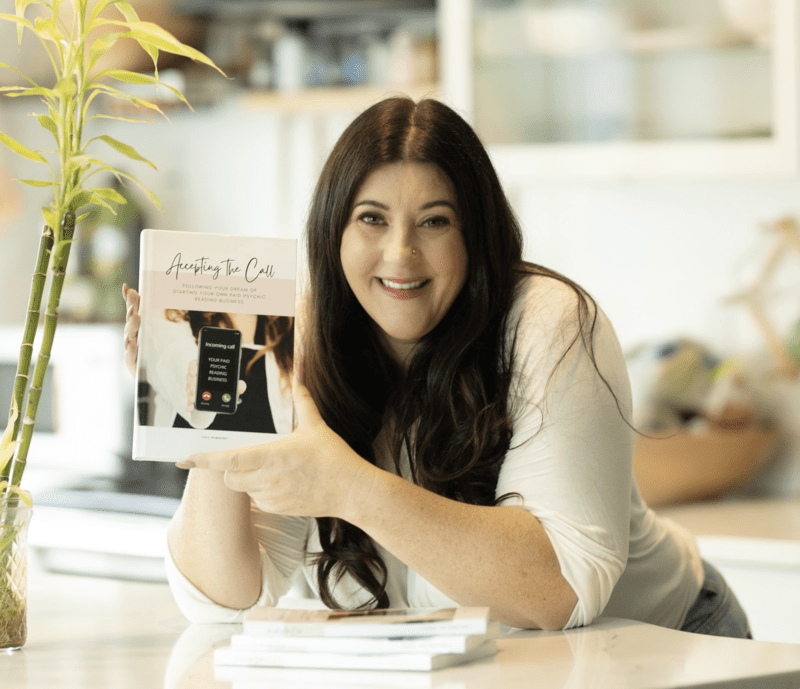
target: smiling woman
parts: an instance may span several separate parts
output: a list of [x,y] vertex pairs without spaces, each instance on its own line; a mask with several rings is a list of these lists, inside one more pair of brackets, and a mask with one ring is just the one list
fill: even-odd
[[450,308],[466,280],[468,259],[461,231],[453,185],[441,169],[430,163],[399,162],[378,167],[365,180],[359,191],[341,241],[341,261],[346,280],[361,305],[373,321],[378,337],[397,362],[404,366],[417,342],[438,324]]
[[[255,603],[274,605],[301,572],[319,599],[331,608],[486,606],[494,618],[514,626],[555,629],[589,624],[601,613],[680,629],[687,622],[705,633],[747,635],[747,620],[721,579],[702,562],[691,535],[656,516],[642,501],[633,479],[630,393],[624,358],[610,323],[586,292],[566,277],[522,260],[522,234],[483,145],[466,122],[443,103],[396,98],[380,102],[360,115],[344,132],[326,162],[314,194],[306,232],[309,284],[304,308],[298,311],[302,381],[295,379],[293,393],[298,423],[290,435],[272,443],[188,457],[182,465],[192,469],[181,505],[170,527],[168,573],[179,605],[193,621],[236,621]],[[128,342],[138,328],[135,293],[129,292]]]

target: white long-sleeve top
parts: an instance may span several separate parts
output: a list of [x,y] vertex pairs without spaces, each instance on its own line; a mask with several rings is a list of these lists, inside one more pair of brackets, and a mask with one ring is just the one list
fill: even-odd
[[[694,539],[676,524],[659,517],[642,502],[632,471],[633,432],[624,420],[631,418],[630,390],[625,361],[612,326],[599,310],[592,344],[598,367],[616,395],[616,401],[599,377],[583,344],[578,340],[556,366],[578,331],[576,301],[573,290],[555,279],[538,276],[523,281],[511,315],[509,339],[518,323],[512,396],[513,438],[499,475],[496,496],[517,493],[501,503],[525,508],[541,522],[551,541],[563,573],[578,599],[566,628],[590,624],[599,614],[648,622],[678,629],[703,584],[702,564]],[[253,508],[253,520],[262,551],[263,588],[258,604],[273,605],[290,589],[295,575],[301,570],[313,591],[317,591],[315,567],[306,563],[306,554],[321,551],[315,519],[267,514]],[[379,546],[388,570],[388,591],[391,607],[433,607],[457,604]],[[240,621],[245,612],[217,606],[185,578],[168,555],[167,572],[178,605],[189,619],[198,622]],[[370,595],[346,575],[334,589],[335,598],[348,608],[368,601]],[[378,442],[376,449],[379,465],[390,471],[393,465]]]

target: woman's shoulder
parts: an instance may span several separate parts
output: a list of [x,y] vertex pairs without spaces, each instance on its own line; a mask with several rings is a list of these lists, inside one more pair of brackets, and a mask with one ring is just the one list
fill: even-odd
[[594,301],[580,286],[566,278],[545,269],[534,268],[519,281],[509,321],[512,328],[533,332],[538,339],[545,335],[551,338],[560,333],[573,337],[582,326],[594,319],[598,310]]

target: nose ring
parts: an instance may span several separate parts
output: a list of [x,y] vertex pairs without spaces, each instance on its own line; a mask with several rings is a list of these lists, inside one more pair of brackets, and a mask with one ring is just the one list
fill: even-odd
[[412,248],[412,255],[416,255],[417,254],[417,250],[416,248]]

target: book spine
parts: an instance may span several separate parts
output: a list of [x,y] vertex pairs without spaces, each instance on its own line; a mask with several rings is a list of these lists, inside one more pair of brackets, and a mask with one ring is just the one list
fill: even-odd
[[354,653],[360,654],[369,653],[387,654],[392,653],[463,653],[478,645],[486,637],[458,636],[424,637],[412,638],[368,638],[354,639],[350,638],[278,637],[235,635],[231,638],[231,647],[236,650],[256,652],[277,652]]
[[214,651],[214,664],[219,665],[253,666],[295,668],[345,669],[403,670],[408,671],[427,671],[433,668],[433,657],[425,654],[400,654],[378,655],[291,653],[262,653],[236,650],[231,648],[219,648]]
[[254,620],[244,620],[243,627],[245,634],[257,636],[324,637],[408,637],[431,636],[459,636],[487,634],[487,622],[484,618],[475,620],[450,620],[442,622],[432,622],[382,625],[378,624],[361,625],[328,623],[287,625],[283,623]]

